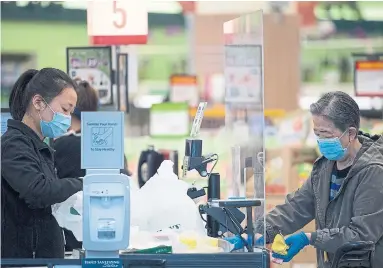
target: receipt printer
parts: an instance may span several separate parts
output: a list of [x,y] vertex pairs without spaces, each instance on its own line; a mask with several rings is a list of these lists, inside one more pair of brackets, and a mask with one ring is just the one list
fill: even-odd
[[129,244],[130,218],[130,189],[129,178],[125,175],[116,173],[114,174],[88,174],[84,177],[83,198],[83,246],[86,251],[116,251],[127,248]]

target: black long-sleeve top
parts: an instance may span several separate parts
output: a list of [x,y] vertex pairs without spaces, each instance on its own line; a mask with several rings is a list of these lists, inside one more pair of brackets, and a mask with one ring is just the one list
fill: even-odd
[[1,258],[60,258],[64,256],[64,242],[62,231],[52,213],[51,205],[62,202],[77,192],[82,190],[82,180],[76,176],[59,178],[56,173],[53,150],[45,143],[39,137],[32,129],[20,121],[10,119],[8,123],[8,128],[1,138],[1,197],[2,239]]

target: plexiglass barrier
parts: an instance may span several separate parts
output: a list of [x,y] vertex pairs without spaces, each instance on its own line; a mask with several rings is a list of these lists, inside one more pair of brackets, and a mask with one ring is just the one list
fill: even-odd
[[[263,228],[256,228],[255,243],[259,236],[265,236],[265,192],[264,169],[264,116],[263,41],[263,11],[256,12],[244,15],[223,24],[224,32],[225,64],[224,68],[225,80],[225,126],[231,141],[231,148],[232,166],[229,191],[228,196],[258,199],[262,202],[262,206],[254,207],[253,214],[254,223],[259,226],[263,224]],[[264,248],[266,239],[258,240]]]

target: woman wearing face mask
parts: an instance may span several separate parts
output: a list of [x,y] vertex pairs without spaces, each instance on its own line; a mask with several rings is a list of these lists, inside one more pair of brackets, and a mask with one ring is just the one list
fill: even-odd
[[1,138],[1,208],[2,230],[1,237],[1,258],[64,258],[64,240],[63,233],[52,213],[51,205],[65,201],[69,197],[82,189],[82,180],[78,178],[58,178],[55,171],[53,158],[54,152],[47,144],[43,142],[44,138],[55,138],[66,133],[71,123],[70,115],[77,103],[76,84],[63,71],[52,68],[46,68],[39,70],[29,70],[23,73],[16,82],[12,90],[9,101],[10,110],[13,119],[8,120],[8,128]]
[[[276,234],[291,235],[285,240],[289,247],[285,256],[274,254],[276,258],[288,262],[303,248],[310,245],[316,248],[318,267],[323,268],[331,266],[335,251],[344,244],[349,242],[364,241],[372,241],[376,243],[376,249],[373,259],[373,267],[383,267],[383,140],[381,136],[371,136],[359,132],[360,120],[360,112],[357,103],[346,93],[337,91],[325,94],[315,103],[310,106],[314,128],[320,152],[323,156],[316,160],[310,176],[301,188],[287,196],[285,204],[278,206],[266,215],[266,231],[263,222],[259,221],[255,222],[256,243],[272,243]],[[317,231],[312,233],[296,232],[314,219]],[[229,240],[238,248],[243,246],[243,241],[237,237]],[[266,239],[260,235],[266,232]]]
[[[57,169],[58,178],[75,177],[85,177],[85,169],[81,169],[81,112],[94,112],[98,110],[99,101],[97,93],[95,89],[91,87],[87,81],[81,81],[79,78],[74,81],[78,84],[77,89],[77,96],[78,96],[76,108],[72,114],[72,118],[70,130],[67,134],[62,136],[54,141],[55,157],[55,165]],[[82,248],[82,243],[78,241],[70,230],[64,229],[66,245],[65,244],[66,251],[71,251],[74,249]],[[125,169],[120,170],[122,174],[131,175],[127,168],[127,162],[125,157]]]

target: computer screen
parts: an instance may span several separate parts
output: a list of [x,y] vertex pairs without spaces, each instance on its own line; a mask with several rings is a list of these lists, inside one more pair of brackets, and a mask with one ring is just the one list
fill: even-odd
[[7,123],[8,119],[11,119],[12,117],[10,113],[10,111],[9,109],[1,108],[1,135],[3,135],[7,129]]

